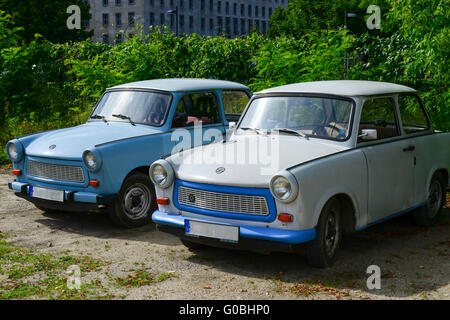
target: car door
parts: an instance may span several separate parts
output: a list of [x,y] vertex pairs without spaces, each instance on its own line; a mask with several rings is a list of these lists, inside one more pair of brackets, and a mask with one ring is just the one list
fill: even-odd
[[398,97],[398,103],[401,121],[404,134],[408,137],[415,149],[412,153],[414,158],[414,183],[415,205],[423,202],[425,193],[427,194],[428,183],[427,182],[433,162],[435,162],[435,151],[429,140],[427,137],[431,130],[431,123],[425,111],[423,104],[420,100],[419,97],[413,94],[400,94]]
[[[411,140],[402,138],[395,101],[392,97],[368,98],[364,103],[360,116],[358,145],[365,155],[368,166],[368,222],[371,223],[396,214],[413,206],[414,198],[413,192],[414,184],[414,147]],[[362,135],[363,130],[376,130],[376,139],[372,136],[370,140]]]
[[170,133],[171,135],[171,144],[172,150],[171,154],[194,147],[207,144],[218,141],[223,139],[225,131],[225,125],[221,118],[220,105],[218,97],[215,92],[199,92],[195,93],[187,93],[182,96],[178,102],[172,121]]

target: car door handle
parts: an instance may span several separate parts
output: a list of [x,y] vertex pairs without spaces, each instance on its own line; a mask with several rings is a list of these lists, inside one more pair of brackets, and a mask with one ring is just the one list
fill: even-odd
[[407,152],[414,151],[415,150],[415,146],[412,146],[412,145],[408,147],[403,149],[403,152]]

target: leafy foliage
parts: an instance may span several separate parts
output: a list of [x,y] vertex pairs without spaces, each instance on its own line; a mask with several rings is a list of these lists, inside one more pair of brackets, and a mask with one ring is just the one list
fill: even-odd
[[[203,37],[196,35],[177,37],[166,30],[155,28],[146,36],[138,29],[135,36],[113,47],[88,41],[72,43],[55,44],[40,36],[24,41],[22,28],[15,25],[11,16],[0,10],[0,143],[4,145],[11,138],[38,131],[76,125],[85,121],[93,106],[106,88],[123,83],[148,79],[180,77],[224,79],[248,84],[254,91],[295,82],[335,79],[355,79],[393,82],[408,85],[420,91],[435,128],[450,131],[450,99],[448,59],[450,55],[449,34],[449,0],[399,0],[327,1],[321,3],[303,0],[291,0],[286,10],[277,9],[273,16],[271,38],[253,33],[245,37],[230,39],[223,37]],[[363,30],[349,23],[358,23],[364,27],[365,8],[373,2],[382,8],[381,30]],[[348,20],[348,30],[340,28],[345,10],[359,13],[360,20]],[[344,56],[353,56],[346,72],[344,66]],[[299,19],[299,10],[306,10],[309,16]],[[0,161],[7,160],[4,151],[0,156]]]

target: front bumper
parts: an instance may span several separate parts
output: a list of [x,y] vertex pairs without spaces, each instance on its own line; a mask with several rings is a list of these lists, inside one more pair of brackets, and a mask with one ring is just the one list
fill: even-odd
[[[316,235],[316,231],[315,228],[304,230],[287,230],[264,227],[239,224],[239,242],[238,247],[241,243],[246,246],[250,243],[258,243],[262,245],[262,247],[269,251],[293,251],[291,250],[275,250],[277,249],[268,250],[267,244],[271,247],[275,246],[280,248],[287,247],[308,242],[314,239]],[[211,244],[211,242],[220,242],[220,240],[211,239],[202,237],[198,238],[189,237],[184,234],[185,221],[186,219],[195,221],[210,222],[206,219],[195,219],[175,214],[164,213],[159,211],[155,211],[152,216],[152,220],[159,225],[159,228],[163,231],[172,233],[182,238],[195,242],[199,242],[207,244]],[[228,247],[237,245],[227,243],[223,245]]]
[[110,204],[116,200],[117,195],[103,195],[90,192],[76,191],[64,191],[64,202],[53,201],[31,197],[29,193],[30,184],[15,181],[8,183],[9,189],[13,190],[17,196],[27,200],[38,206],[48,209],[67,211],[84,211],[96,209],[101,205],[106,205]]

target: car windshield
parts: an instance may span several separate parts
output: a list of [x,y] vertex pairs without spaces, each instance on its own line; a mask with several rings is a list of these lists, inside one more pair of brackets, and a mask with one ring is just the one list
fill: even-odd
[[169,108],[170,99],[170,95],[161,93],[140,91],[114,91],[105,93],[91,116],[91,119],[98,119],[101,121],[120,121],[129,122],[133,124],[137,123],[141,124],[145,124],[153,126],[160,126],[164,124],[166,118],[166,114]]
[[298,133],[303,136],[340,140],[344,140],[348,137],[350,128],[350,121],[353,103],[349,100],[317,97],[312,97],[293,96],[289,97],[265,97],[254,99],[243,117],[239,127],[243,131],[248,131],[263,130],[267,132],[274,130],[286,134],[293,134]]

